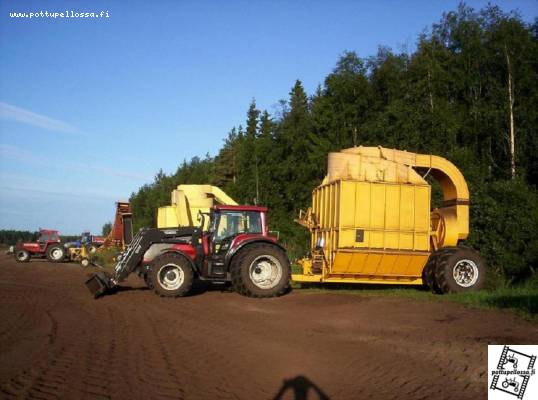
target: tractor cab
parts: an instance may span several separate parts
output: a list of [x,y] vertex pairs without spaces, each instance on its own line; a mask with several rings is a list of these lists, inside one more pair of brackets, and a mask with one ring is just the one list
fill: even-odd
[[252,241],[262,238],[275,242],[275,238],[269,237],[266,222],[267,208],[255,206],[218,205],[213,207],[208,214],[202,214],[201,227],[205,225],[205,216],[209,217],[208,230],[204,232],[200,231],[201,238],[194,237],[193,243],[195,244],[197,260],[202,267],[202,274],[210,278],[226,277],[226,264],[239,248]]
[[41,249],[44,249],[48,244],[53,243],[58,243],[60,242],[60,238],[58,232],[59,231],[51,230],[45,230],[43,229],[39,231],[39,234],[37,239],[37,243]]

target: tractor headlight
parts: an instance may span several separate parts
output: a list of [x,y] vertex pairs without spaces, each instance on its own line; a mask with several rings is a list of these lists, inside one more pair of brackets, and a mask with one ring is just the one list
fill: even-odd
[[317,239],[316,246],[317,249],[322,249],[324,247],[325,241],[323,237],[321,237]]

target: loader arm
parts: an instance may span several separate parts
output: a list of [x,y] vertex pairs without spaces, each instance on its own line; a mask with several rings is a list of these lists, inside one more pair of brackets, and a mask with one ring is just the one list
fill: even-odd
[[92,294],[96,297],[103,295],[108,290],[112,289],[120,282],[124,280],[142,264],[144,253],[155,243],[168,243],[172,244],[185,241],[177,238],[194,233],[195,229],[191,227],[183,227],[181,228],[164,230],[151,228],[143,228],[137,233],[115,266],[113,275],[105,272],[98,272],[86,281],[86,285]]

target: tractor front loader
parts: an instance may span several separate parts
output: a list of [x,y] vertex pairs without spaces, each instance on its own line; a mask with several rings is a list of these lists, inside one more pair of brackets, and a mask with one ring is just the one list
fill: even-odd
[[102,271],[94,274],[85,284],[94,296],[98,297],[113,289],[133,272],[137,273],[156,294],[166,297],[177,297],[186,295],[190,292],[194,279],[218,283],[230,282],[235,291],[243,295],[253,297],[272,297],[282,295],[289,290],[291,268],[285,250],[269,232],[267,221],[267,208],[252,206],[216,205],[206,214],[200,213],[200,227],[186,227],[163,229],[143,228],[135,236],[130,244],[122,253],[112,275]]

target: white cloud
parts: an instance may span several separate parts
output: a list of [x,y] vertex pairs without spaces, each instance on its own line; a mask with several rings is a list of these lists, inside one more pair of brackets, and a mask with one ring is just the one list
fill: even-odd
[[0,186],[0,192],[4,195],[11,194],[16,196],[20,196],[26,199],[31,196],[39,199],[45,196],[63,197],[72,198],[78,198],[86,200],[92,199],[99,200],[103,199],[108,200],[117,200],[118,196],[108,193],[101,193],[93,191],[91,192],[52,190],[36,188],[13,186]]
[[58,120],[21,108],[2,102],[0,102],[0,119],[16,121],[25,124],[41,128],[52,131],[71,134],[75,134],[79,133],[77,128],[65,122]]
[[0,159],[8,159],[21,162],[26,164],[51,167],[55,167],[63,169],[85,172],[91,170],[106,176],[110,176],[127,178],[135,180],[148,180],[152,177],[141,174],[102,166],[97,164],[85,163],[61,163],[57,161],[12,145],[0,143]]

